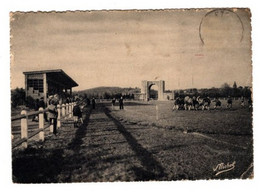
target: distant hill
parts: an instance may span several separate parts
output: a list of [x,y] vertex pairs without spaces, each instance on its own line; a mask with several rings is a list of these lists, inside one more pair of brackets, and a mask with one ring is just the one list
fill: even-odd
[[131,98],[135,93],[139,93],[141,92],[140,88],[134,88],[128,87],[130,88],[112,87],[95,87],[97,88],[93,88],[79,91],[74,92],[74,94],[83,95],[81,96],[87,95],[87,97],[92,98],[90,97],[103,98],[107,98],[118,97],[122,95]]

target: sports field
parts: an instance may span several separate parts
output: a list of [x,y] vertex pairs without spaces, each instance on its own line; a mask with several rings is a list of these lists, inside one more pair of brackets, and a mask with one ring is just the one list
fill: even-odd
[[108,108],[113,111],[111,113],[121,120],[123,120],[143,125],[148,125],[160,127],[172,130],[172,129],[191,132],[198,132],[210,134],[218,134],[241,135],[252,135],[252,111],[245,107],[244,108],[240,106],[240,101],[233,101],[233,106],[231,109],[227,109],[225,105],[225,101],[222,101],[222,108],[213,109],[213,102],[211,105],[210,110],[187,111],[183,110],[172,110],[173,105],[173,101],[164,101],[136,102],[130,101],[125,103],[125,109],[120,111],[118,106]]
[[[71,125],[65,125],[58,131],[58,136],[48,135],[43,143],[31,141],[27,150],[13,150],[13,180],[18,183],[77,182],[134,181],[164,180],[168,181],[175,180],[221,179],[248,178],[253,176],[253,143],[251,110],[235,104],[233,109],[212,110],[208,111],[172,111],[172,101],[162,102],[157,101],[147,102],[125,102],[125,110],[119,110],[118,106],[112,107],[110,102],[98,102],[95,110],[85,106],[83,114],[84,123],[81,127],[75,128]],[[158,105],[158,118],[156,114],[156,105]]]

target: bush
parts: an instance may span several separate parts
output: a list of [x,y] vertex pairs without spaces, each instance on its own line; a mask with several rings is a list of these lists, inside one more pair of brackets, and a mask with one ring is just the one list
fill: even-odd
[[13,108],[14,106],[14,108],[20,105],[24,105],[25,103],[25,90],[22,88],[17,88],[11,91],[11,104]]
[[25,105],[31,109],[34,109],[35,107],[35,103],[36,103],[35,99],[34,99],[30,96],[29,96],[26,98]]

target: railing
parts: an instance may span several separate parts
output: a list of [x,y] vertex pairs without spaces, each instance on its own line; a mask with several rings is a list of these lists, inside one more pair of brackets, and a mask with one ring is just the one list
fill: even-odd
[[[21,145],[24,149],[28,147],[28,139],[29,139],[39,134],[39,141],[43,142],[45,138],[45,134],[44,131],[49,127],[50,132],[52,133],[53,131],[53,123],[49,124],[46,127],[44,124],[45,119],[44,118],[44,113],[48,112],[48,108],[44,109],[42,107],[38,109],[40,110],[38,111],[34,111],[29,113],[28,114],[26,110],[21,110],[21,115],[12,117],[11,120],[12,122],[17,120],[21,120],[21,132],[20,130],[21,137],[19,140],[15,141],[12,142],[12,147],[13,149]],[[61,126],[61,118],[72,118],[73,113],[72,113],[75,102],[71,102],[73,103],[68,103],[60,105],[57,105],[57,109],[58,113],[57,118],[57,128],[59,129]],[[33,132],[28,135],[28,118],[37,115],[38,115],[38,119],[39,125],[38,129],[34,129]],[[14,136],[12,133],[12,138],[13,140]]]

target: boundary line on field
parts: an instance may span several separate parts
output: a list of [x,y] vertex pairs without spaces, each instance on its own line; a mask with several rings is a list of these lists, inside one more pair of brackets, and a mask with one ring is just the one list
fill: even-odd
[[241,148],[247,150],[245,149],[249,149],[246,147],[233,144],[223,141],[216,139],[200,133],[196,132],[192,132],[191,134],[197,135],[205,138],[208,139],[221,143],[233,146],[234,147],[236,147]]
[[251,168],[253,168],[253,164],[252,162],[245,172],[244,171],[240,177],[241,179],[246,178],[244,176],[246,175]]

